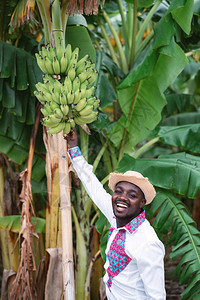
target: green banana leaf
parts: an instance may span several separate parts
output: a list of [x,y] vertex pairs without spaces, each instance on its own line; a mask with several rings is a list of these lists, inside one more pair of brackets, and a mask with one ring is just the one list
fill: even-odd
[[[125,152],[131,151],[136,144],[147,137],[149,134],[161,120],[161,113],[163,108],[166,104],[166,100],[163,93],[167,88],[175,79],[183,69],[187,62],[187,60],[183,52],[179,46],[171,42],[169,45],[165,46],[165,54],[162,46],[162,51],[157,58],[152,48],[149,48],[149,51],[144,61],[132,71],[128,75],[120,84],[118,87],[118,98],[123,114],[121,118],[115,124],[109,133],[109,137],[115,146],[119,147],[123,138],[124,130],[127,127],[127,131],[125,147]],[[151,65],[147,62],[151,60]],[[168,50],[169,54],[166,54]]]
[[152,159],[142,158],[137,160],[127,154],[125,154],[119,163],[117,169],[118,172],[124,172],[128,170],[133,170],[141,172],[144,176],[149,178],[151,183],[155,186],[158,187],[173,191],[181,195],[194,199],[197,195],[197,193],[200,187],[200,158],[197,156],[187,154],[183,152],[184,153],[180,153],[160,156],[156,159]]
[[200,146],[199,142],[200,138],[200,123],[196,124],[190,124],[178,126],[163,126],[158,129],[157,134],[157,135],[163,143],[168,145],[180,147],[184,150],[186,150],[191,151],[196,153],[200,153]]
[[168,12],[168,14],[171,13],[173,18],[176,22],[188,36],[191,30],[191,22],[193,14],[194,0],[173,0],[170,5]]
[[[192,111],[197,111],[197,108],[195,103],[194,98],[191,94],[168,94],[170,95],[166,95],[167,104],[163,110],[163,113],[164,117],[170,117],[173,115],[180,113]],[[187,64],[186,68],[188,66]]]
[[99,247],[100,247],[101,254],[104,261],[106,261],[106,257],[105,250],[107,245],[109,229],[110,228],[110,224],[107,219],[102,213],[103,212],[99,211],[100,216],[95,224],[95,226],[97,230],[100,234],[101,235]]
[[175,272],[179,277],[179,284],[187,284],[187,286],[182,294],[181,293],[182,299],[194,299],[193,297],[199,293],[200,287],[200,233],[197,229],[195,223],[187,209],[182,202],[171,193],[160,189],[156,189],[157,193],[155,198],[152,203],[150,209],[150,214],[155,217],[153,224],[154,228],[159,232],[164,233],[168,232],[171,236],[167,243],[168,244],[173,243],[172,250],[170,257],[173,259],[179,257],[181,257],[180,261],[176,268]]
[[[21,229],[21,225],[20,220],[21,222],[21,216],[19,215],[11,215],[13,216],[8,216],[0,217],[0,228],[5,229],[11,230],[12,232],[19,233]],[[39,233],[45,233],[46,220],[45,219],[32,217],[31,219],[33,224],[33,226],[36,222],[36,226],[34,232]]]
[[[38,81],[42,81],[42,73],[37,64],[34,56],[27,52],[22,49],[20,49],[5,42],[0,41],[0,63],[1,61],[0,70],[0,78],[10,78],[10,88],[12,91],[15,86],[17,90],[26,90],[30,88],[32,96],[35,89],[35,85]],[[3,89],[8,89],[7,84]],[[8,93],[12,92],[9,89],[7,92]]]
[[66,27],[66,44],[70,43],[71,45],[72,43],[73,48],[78,47],[80,48],[80,52],[79,57],[80,58],[84,57],[86,54],[89,54],[90,58],[93,62],[96,62],[96,53],[91,41],[87,28],[83,26],[73,26],[71,25]]

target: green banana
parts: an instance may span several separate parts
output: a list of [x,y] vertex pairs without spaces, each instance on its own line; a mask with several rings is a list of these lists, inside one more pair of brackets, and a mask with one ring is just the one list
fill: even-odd
[[34,94],[37,98],[41,104],[45,104],[46,103],[46,99],[43,94],[42,92],[34,91]]
[[68,104],[72,104],[74,100],[74,94],[72,89],[67,95],[67,102]]
[[90,87],[92,88],[86,89],[85,96],[85,97],[90,98],[94,93],[96,89],[96,87],[94,86]]
[[73,81],[75,77],[76,73],[75,69],[75,65],[73,65],[69,70],[67,74],[70,80]]
[[54,88],[52,90],[52,100],[58,104],[60,103],[60,95],[58,91]]
[[44,58],[45,67],[47,71],[46,73],[50,75],[53,75],[54,74],[54,70],[53,69],[51,60],[46,56]]
[[73,81],[72,86],[72,90],[73,88],[74,93],[79,89],[80,85],[80,80],[78,76],[77,75]]
[[80,89],[82,90],[87,89],[89,82],[88,84],[88,80],[85,80],[82,84],[81,82]]
[[60,108],[55,108],[54,113],[56,117],[62,119],[63,117],[63,113]]
[[60,107],[62,112],[64,116],[67,116],[69,112],[69,106],[66,104],[61,104]]
[[59,93],[61,93],[62,85],[60,81],[56,79],[55,78],[53,86],[55,90]]
[[75,117],[74,120],[77,125],[82,125],[86,124],[84,120],[83,122],[80,118],[81,117]]
[[88,54],[87,53],[84,57],[77,62],[76,68],[77,70],[80,66],[85,65],[85,61],[86,62],[88,58]]
[[48,56],[48,53],[47,46],[42,46],[40,53],[42,57]]
[[35,85],[37,89],[39,92],[49,92],[48,88],[45,86],[46,85],[40,82],[39,82]]
[[75,127],[75,123],[74,118],[69,118],[68,121],[70,124],[72,129],[73,128]]
[[55,134],[61,132],[65,127],[65,122],[60,122],[58,125],[48,130],[47,131],[48,134]]
[[60,64],[57,58],[55,57],[54,57],[52,65],[53,66],[54,74],[59,75],[61,73],[60,70]]
[[60,104],[68,104],[67,98],[65,94],[63,93],[61,93],[60,96]]
[[43,73],[47,73],[47,68],[46,70],[44,59],[37,53],[35,54],[37,62],[37,63],[39,67],[42,71]]
[[64,53],[60,61],[60,68],[61,74],[65,74],[68,66],[68,61],[66,57],[66,54]]
[[[53,127],[60,123],[60,119],[56,118],[55,117],[55,116],[51,115],[50,116],[43,118],[42,123],[43,121],[43,125],[45,125],[47,127]],[[53,120],[52,121],[52,117],[54,117]],[[56,122],[55,118],[56,119],[58,120]]]
[[86,98],[82,98],[75,107],[75,108],[78,112],[84,108],[86,106],[87,102],[87,98],[85,97]]
[[79,74],[79,79],[82,84],[89,76],[88,77],[88,72],[86,68],[82,73]]
[[88,124],[94,122],[96,120],[97,120],[98,113],[93,111],[88,115],[86,116],[79,116],[74,118],[75,122],[79,125]]
[[81,90],[79,88],[74,94],[73,104],[75,105],[78,104],[78,103],[80,100],[82,96]]
[[80,48],[76,47],[71,56],[70,61],[68,66],[68,70],[67,71],[69,71],[69,69],[73,66],[71,65],[75,65],[75,68],[78,60],[79,50],[79,49]]
[[54,84],[54,78],[50,75],[46,74],[43,74],[43,80],[45,84],[48,80],[49,81],[53,84]]
[[64,54],[65,49],[64,49],[62,45],[61,47],[61,44],[57,46],[56,49],[56,53],[57,55],[56,56],[59,62],[61,63],[61,60]]
[[56,56],[56,51],[54,47],[53,49],[50,45],[48,48],[48,57],[51,62],[53,62],[54,57]]
[[82,117],[83,116],[90,114],[93,110],[93,105],[86,105],[83,109],[79,111],[79,113]]
[[86,96],[86,88],[81,88],[83,89],[79,89],[81,93],[81,98],[87,97]]
[[68,62],[69,62],[71,58],[72,52],[71,44],[68,44],[65,51],[65,55]]
[[71,124],[69,122],[65,122],[65,128],[64,126],[63,132],[64,134],[68,134],[70,132],[71,128]]
[[49,104],[51,108],[52,112],[53,111],[57,108],[59,108],[59,104],[55,103],[57,102],[52,101],[50,102],[49,103]]
[[43,92],[43,96],[47,102],[53,101],[52,100],[52,94],[48,93],[50,92],[43,91],[42,94]]
[[86,66],[84,67],[89,68],[90,68],[91,64],[92,66],[92,61],[91,60],[87,60],[86,62]]
[[40,110],[42,114],[46,117],[50,116],[49,115],[49,113],[45,108],[41,108]]
[[84,62],[77,68],[76,69],[76,75],[80,75],[83,71],[84,73],[84,71],[86,68],[86,61]]
[[98,108],[100,105],[100,100],[98,99],[94,102],[93,107],[94,105],[94,110]]
[[95,82],[98,76],[98,72],[99,71],[95,70],[94,71],[90,76],[88,79],[88,81],[89,85],[90,85]]
[[72,90],[72,82],[68,76],[66,76],[64,82],[64,86],[68,87],[67,88],[67,90],[68,92]]
[[53,111],[50,105],[50,102],[48,102],[44,105],[44,109],[48,112],[48,115],[51,115]]
[[87,100],[87,104],[90,105],[94,105],[94,104],[97,99],[97,97],[92,97],[88,99]]

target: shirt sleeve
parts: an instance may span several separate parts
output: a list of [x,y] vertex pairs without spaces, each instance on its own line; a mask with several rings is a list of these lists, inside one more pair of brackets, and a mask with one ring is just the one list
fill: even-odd
[[92,200],[102,212],[105,215],[109,222],[111,222],[113,218],[113,212],[112,208],[111,195],[108,193],[106,191],[95,175],[92,170],[93,169],[92,165],[89,165],[82,155],[82,154],[79,147],[78,146],[68,150],[68,153],[72,163],[73,167],[82,183],[88,194]]
[[138,265],[138,269],[144,285],[144,287],[147,297],[148,300],[165,300],[166,298],[165,286],[164,269],[164,256],[165,252],[163,244],[159,241],[157,242],[151,242],[147,243],[146,247],[142,250],[139,257],[137,261]]

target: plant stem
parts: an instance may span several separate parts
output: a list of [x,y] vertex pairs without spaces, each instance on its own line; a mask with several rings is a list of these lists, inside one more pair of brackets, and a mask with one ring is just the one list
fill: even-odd
[[[127,3],[128,9],[127,15],[127,19],[128,27],[127,25],[128,30],[128,34],[129,44],[131,47],[132,39],[133,21],[133,4],[131,3]],[[130,52],[129,54],[129,61],[130,59]]]
[[94,257],[92,259],[89,265],[86,278],[85,287],[85,300],[90,300],[90,283],[92,271],[93,266],[96,260],[101,257],[101,252],[102,251],[98,250]]
[[116,47],[117,46],[121,62],[122,70],[126,75],[128,72],[128,67],[127,62],[122,46],[119,38],[117,33],[115,29],[111,23],[110,19],[105,11],[103,9],[102,14],[103,12],[103,16],[109,27],[112,33],[116,43]]
[[80,135],[81,145],[81,150],[84,157],[88,162],[88,149],[89,135],[87,134],[86,133],[80,126],[79,128]]
[[154,31],[152,30],[149,34],[140,44],[136,50],[135,57],[136,60],[137,58],[141,52],[149,42],[152,38],[154,35]]
[[[133,98],[130,109],[128,116],[127,120],[128,119],[129,120],[131,116],[133,110],[135,99],[136,98],[140,83],[139,81],[137,84]],[[124,130],[124,132],[121,146],[119,156],[118,161],[120,161],[122,157],[125,143],[127,131],[128,127],[125,127]]]
[[154,5],[149,12],[142,24],[137,34],[136,39],[136,47],[140,47],[139,46],[140,41],[141,43],[142,37],[151,19],[158,7],[162,1],[163,0],[157,0]]
[[36,0],[40,14],[44,28],[44,30],[45,44],[50,43],[51,26],[50,11],[50,4],[48,7],[46,1],[43,2],[42,0]]
[[103,185],[108,181],[109,175],[107,175],[101,182],[102,186]]
[[63,34],[65,38],[66,26],[67,26],[68,14],[66,14],[67,7],[68,3],[68,0],[64,0],[62,1],[61,16],[62,24]]
[[148,142],[135,152],[132,156],[136,159],[142,155],[142,154],[148,150],[150,146],[151,146],[159,141],[159,137],[157,137],[153,139]]
[[95,173],[97,167],[101,159],[102,155],[103,155],[108,144],[107,142],[105,143],[104,143],[95,160],[93,164],[93,172]]
[[54,0],[53,4],[52,5],[52,24],[53,34],[55,41],[55,45],[57,49],[60,46],[64,48],[65,48],[65,38],[63,32],[62,24],[61,15],[60,3],[59,0]]
[[78,219],[74,209],[72,205],[72,213],[75,225],[76,233],[76,254],[77,258],[76,275],[76,299],[84,299],[84,294],[85,280],[87,272],[88,258],[88,254],[85,243],[83,235],[80,228]]
[[134,0],[134,6],[133,17],[133,21],[132,38],[131,50],[130,57],[130,68],[133,64],[135,59],[135,55],[136,41],[137,25],[137,10],[138,0]]
[[111,55],[112,59],[117,65],[119,68],[120,66],[118,60],[116,56],[115,51],[111,43],[108,35],[103,25],[99,23],[99,28],[100,26],[103,35],[105,39]]
[[117,0],[120,13],[122,22],[122,26],[124,37],[125,46],[125,50],[126,56],[128,55],[130,46],[129,43],[128,34],[128,30],[127,23],[125,18],[124,11],[121,1],[122,0]]

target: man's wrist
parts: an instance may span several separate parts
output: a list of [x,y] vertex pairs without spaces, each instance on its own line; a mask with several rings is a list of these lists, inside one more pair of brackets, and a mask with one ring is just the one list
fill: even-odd
[[71,159],[73,159],[77,157],[82,156],[81,150],[80,150],[79,146],[75,146],[75,147],[69,149],[68,152],[69,155]]

